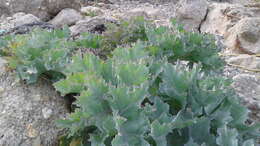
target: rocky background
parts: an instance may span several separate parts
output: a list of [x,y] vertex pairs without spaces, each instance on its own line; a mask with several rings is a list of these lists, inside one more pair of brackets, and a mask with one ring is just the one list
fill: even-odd
[[[134,16],[143,16],[154,21],[157,25],[169,25],[169,18],[176,18],[188,30],[214,34],[218,40],[215,42],[222,46],[222,51],[220,55],[226,60],[227,64],[225,67],[224,74],[233,79],[233,86],[237,94],[241,96],[241,100],[250,110],[251,122],[260,121],[260,25],[260,3],[255,0],[167,0],[136,0],[132,1],[118,0],[97,0],[95,1],[85,0],[0,0],[0,36],[9,33],[24,33],[37,26],[50,29],[57,28],[68,25],[73,35],[77,35],[83,32],[103,31],[105,22],[116,22],[120,19],[128,19]],[[53,146],[57,145],[57,140],[63,131],[55,126],[55,120],[65,117],[68,112],[65,100],[56,93],[49,83],[43,80],[33,85],[26,85],[18,81],[13,74],[8,72],[5,67],[6,61],[0,57],[0,146]]]

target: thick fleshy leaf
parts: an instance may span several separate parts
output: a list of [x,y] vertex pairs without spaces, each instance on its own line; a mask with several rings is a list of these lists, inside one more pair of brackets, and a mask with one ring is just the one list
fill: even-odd
[[191,113],[186,112],[183,110],[181,111],[179,111],[177,115],[176,115],[171,123],[173,129],[180,129],[188,127],[202,120],[204,120],[203,118],[201,119],[197,118],[196,120],[196,118],[194,119],[192,118]]
[[149,117],[151,121],[153,121],[157,120],[161,123],[171,123],[173,119],[172,115],[169,112],[169,108],[170,108],[168,104],[162,101],[159,97],[155,97],[154,102],[153,100],[153,105],[146,105],[145,107],[145,111],[146,113]]
[[234,129],[229,129],[229,128],[225,126],[225,127],[217,129],[219,130],[217,131],[219,136],[217,137],[217,141],[216,139],[218,145],[221,146],[238,146],[238,142],[237,138],[238,134],[236,130]]
[[231,109],[231,113],[233,120],[230,122],[235,125],[244,124],[248,117],[248,109],[245,107],[236,103],[235,103],[233,104],[232,105]]
[[111,59],[108,59],[103,65],[102,72],[102,76],[103,78],[106,82],[115,86],[118,84],[118,80],[116,76],[115,68],[113,67],[113,63]]
[[148,68],[144,65],[129,63],[125,63],[127,64],[120,64],[118,67],[118,73],[120,81],[126,85],[128,86],[135,85],[133,86],[138,86],[147,81],[149,72]]
[[104,143],[104,142],[107,137],[106,136],[99,133],[100,134],[90,134],[90,138],[89,141],[91,142],[91,146],[106,146]]
[[147,93],[146,89],[142,88],[134,88],[132,91],[130,88],[121,86],[123,87],[114,88],[110,88],[110,94],[111,94],[113,99],[109,100],[111,106],[114,111],[121,111],[122,114],[127,112],[129,108],[137,107],[141,106],[141,103],[144,99]]
[[151,124],[151,135],[156,142],[157,145],[160,146],[167,146],[167,142],[166,137],[172,130],[171,128],[172,128],[171,124],[167,123],[160,124],[157,120],[155,121]]
[[69,76],[65,79],[57,82],[55,83],[54,84],[55,89],[60,92],[63,96],[70,93],[79,93],[85,89],[86,88],[84,84],[85,83],[86,75],[87,74],[81,73],[76,73],[74,74],[73,74]]
[[194,142],[192,138],[189,139],[191,140],[187,141],[189,142],[184,145],[185,146],[201,146],[199,145],[198,144]]
[[49,70],[54,70],[62,72],[62,71],[67,63],[69,62],[69,58],[68,56],[69,52],[68,50],[58,49],[51,49],[53,50],[45,51],[47,52],[43,54],[43,60],[45,61],[44,64],[46,69]]
[[243,146],[254,146],[255,144],[254,145],[254,141],[255,140],[251,139],[246,141],[243,143]]
[[115,121],[118,133],[118,134],[114,139],[112,142],[112,145],[119,146],[118,144],[130,146],[135,145],[142,145],[146,146],[148,144],[144,139],[144,135],[149,129],[148,125],[149,123],[148,119],[145,116],[140,110],[133,110],[133,108],[127,116],[129,117],[123,117],[118,115],[118,113],[114,113],[114,121]]
[[205,143],[207,145],[212,146],[216,146],[215,137],[215,136],[210,133],[210,127],[211,129],[210,125],[211,127],[210,119],[205,118],[205,119],[195,123],[189,127],[190,133],[190,135],[192,138],[196,143],[201,145],[201,144]]
[[101,115],[106,113],[107,109],[108,108],[105,100],[100,97],[95,96],[95,93],[93,93],[90,91],[83,91],[79,97],[78,98],[77,104],[81,106],[84,112],[86,112],[93,116]]
[[180,102],[182,107],[183,107],[186,105],[187,101],[187,97],[189,85],[189,78],[185,72],[179,72],[177,68],[170,64],[166,64],[164,68],[164,71],[161,78],[162,78],[162,82],[160,85],[160,91],[170,97]]
[[72,74],[70,73],[83,72],[87,72],[96,73],[97,75],[101,75],[102,71],[103,61],[93,54],[91,53],[85,53],[83,57],[79,55],[76,55],[72,57],[72,59],[71,64],[69,64],[64,72],[68,75]]
[[133,139],[129,138],[129,140],[127,137],[123,137],[119,135],[118,135],[113,139],[112,143],[112,146],[150,146],[150,144],[142,138],[138,138],[138,137]]
[[137,62],[144,59],[148,58],[148,54],[145,50],[145,46],[146,47],[142,42],[139,42],[135,44],[134,47],[130,48],[117,48],[113,53],[113,59],[116,60],[116,61],[121,63],[122,62]]

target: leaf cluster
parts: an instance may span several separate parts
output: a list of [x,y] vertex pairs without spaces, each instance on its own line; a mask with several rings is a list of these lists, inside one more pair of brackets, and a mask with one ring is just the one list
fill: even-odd
[[[70,69],[66,73],[67,78],[54,84],[55,88],[63,94],[76,93],[80,93],[75,104],[78,108],[72,113],[68,119],[58,121],[59,125],[69,130],[69,137],[77,139],[81,145],[103,146],[107,145],[118,146],[168,146],[172,145],[177,146],[240,146],[254,143],[254,138],[258,136],[257,130],[260,125],[246,125],[247,115],[248,112],[246,108],[240,105],[230,87],[230,82],[223,78],[216,76],[210,76],[201,72],[201,66],[196,66],[191,69],[181,65],[174,65],[166,59],[158,60],[157,56],[150,56],[145,44],[139,42],[129,48],[118,48],[112,52],[113,56],[105,61],[90,53],[88,53],[83,56],[75,55],[71,64],[66,67]],[[93,129],[86,134],[89,129]]]
[[214,44],[214,40],[211,36],[190,32],[185,32],[180,26],[175,23],[173,23],[172,27],[156,27],[150,22],[141,17],[137,17],[128,21],[121,21],[120,25],[112,24],[107,24],[107,31],[103,34],[99,34],[83,33],[80,37],[75,40],[71,40],[68,28],[65,28],[61,30],[48,31],[39,29],[34,30],[28,34],[18,35],[11,35],[0,38],[0,54],[9,56],[9,65],[16,70],[20,78],[28,83],[35,83],[39,77],[43,75],[54,80],[57,80],[63,77],[63,66],[71,60],[70,54],[74,53],[76,48],[83,48],[83,52],[90,50],[97,55],[103,56],[104,59],[107,54],[113,55],[110,52],[119,46],[128,45],[141,41],[145,44],[150,56],[154,56],[160,60],[166,56],[168,61],[173,63],[179,60],[184,60],[189,62],[190,68],[194,64],[201,63],[204,70],[218,69],[222,67],[223,62],[217,54],[218,50],[216,45]]
[[104,49],[112,49],[126,44],[130,44],[138,41],[142,41],[146,43],[149,51],[151,55],[156,56],[160,59],[161,58],[167,56],[167,59],[171,62],[175,62],[178,60],[183,60],[188,61],[191,68],[194,63],[201,63],[204,70],[220,69],[224,63],[218,55],[219,47],[215,44],[215,40],[213,36],[208,34],[202,34],[195,32],[186,32],[181,25],[177,24],[174,19],[170,27],[165,26],[161,26],[157,27],[150,21],[146,20],[142,17],[137,17],[127,21],[121,21],[120,25],[112,24],[108,25],[107,30],[104,34]]
[[[257,136],[259,136],[259,124],[246,125],[248,110],[240,104],[238,99],[230,86],[230,81],[210,72],[222,68],[223,62],[217,55],[219,48],[215,45],[212,36],[185,31],[182,27],[173,21],[171,27],[157,27],[140,17],[127,22],[122,22],[118,25],[110,24],[105,34],[96,34],[86,33],[76,40],[70,40],[70,33],[68,29],[49,31],[37,29],[28,34],[4,37],[0,39],[0,53],[8,56],[10,66],[16,70],[21,79],[29,83],[35,83],[40,76],[44,75],[51,79],[60,81],[54,83],[54,87],[63,95],[74,93],[78,95],[75,103],[76,109],[67,119],[57,122],[62,127],[68,129],[68,138],[64,137],[61,145],[65,146],[75,144],[79,145],[104,146],[211,146],[242,146],[253,145]],[[112,51],[105,61],[90,51],[75,54],[75,48],[85,48],[106,50]],[[189,62],[187,66],[180,62],[180,60]]]
[[28,83],[32,83],[36,82],[38,78],[42,75],[44,75],[52,79],[57,81],[59,78],[63,77],[62,72],[65,65],[69,60],[70,50],[75,46],[74,42],[69,41],[70,34],[68,29],[49,31],[44,30],[40,29],[36,29],[28,34],[7,36],[3,40],[2,38],[0,42],[3,42],[2,46],[3,50],[8,57],[10,67],[16,70],[20,78]]
[[103,48],[105,49],[109,49],[112,50],[118,46],[129,44],[133,43],[139,40],[146,41],[147,41],[147,37],[145,32],[146,28],[146,23],[150,23],[142,17],[135,17],[129,20],[130,21],[121,20],[119,24],[110,23],[106,24],[107,29],[104,33],[104,45],[106,45],[107,46]]

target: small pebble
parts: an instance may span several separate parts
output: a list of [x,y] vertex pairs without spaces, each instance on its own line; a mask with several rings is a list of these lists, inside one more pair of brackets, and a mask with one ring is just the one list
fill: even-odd
[[46,119],[50,118],[52,114],[52,110],[46,107],[42,109],[42,113],[45,120]]

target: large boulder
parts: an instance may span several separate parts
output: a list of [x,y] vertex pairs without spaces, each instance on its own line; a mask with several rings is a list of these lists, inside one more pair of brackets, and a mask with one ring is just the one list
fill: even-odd
[[70,8],[65,8],[67,9],[64,9],[54,18],[48,23],[50,23],[58,27],[62,27],[62,26],[66,25],[70,26],[75,24],[75,23],[83,18],[83,17],[79,12],[75,10]]
[[40,22],[40,19],[37,17],[31,14],[27,14],[19,16],[17,16],[17,14],[12,17],[16,17],[15,18],[13,21],[15,27],[27,24]]
[[260,18],[246,18],[241,20],[235,25],[235,26],[228,30],[228,31],[225,37],[225,43],[227,47],[237,52],[251,54],[259,54],[260,52]]
[[200,31],[200,29],[201,25],[205,18],[207,14],[208,8],[208,4],[206,0],[180,0],[176,7],[175,17],[178,22],[183,24],[185,29],[191,31]]
[[239,21],[245,18],[252,17],[256,17],[258,16],[254,10],[257,10],[257,7],[251,7],[238,4],[220,3],[211,3],[209,6],[209,11],[206,20],[202,23],[201,28],[201,32],[203,32],[221,35],[224,36],[228,30],[234,26]]
[[6,31],[15,27],[17,27],[28,24],[33,23],[38,23],[42,22],[39,18],[31,14],[27,14],[23,12],[19,12],[14,14],[10,17],[1,17],[0,20],[0,29],[4,30]]
[[45,21],[46,20],[48,20],[54,16],[60,11],[65,8],[70,8],[79,9],[81,5],[81,0],[11,0],[13,1],[7,0],[0,0],[0,16],[4,14],[13,14],[19,12],[23,12],[32,14],[36,16]]
[[0,58],[0,146],[51,146],[58,145],[58,137],[62,134],[64,134],[64,130],[57,127],[56,120],[63,119],[68,111],[64,100],[55,91],[51,86],[48,81],[43,80],[33,85],[26,85],[17,81],[16,77],[11,73],[6,73],[4,70],[4,64],[7,62]]
[[241,98],[243,103],[248,107],[250,111],[250,115],[251,119],[255,122],[260,122],[260,112],[259,114],[260,106],[260,80],[259,75],[255,75],[243,73],[242,75],[242,73],[233,77],[233,81],[234,81],[232,85],[236,92]]
[[254,3],[243,5],[239,4],[219,3],[212,3],[209,7],[209,11],[206,19],[202,24],[200,28],[201,32],[205,33],[217,34],[223,36],[225,40],[225,46],[235,52],[242,53],[251,54],[255,54],[260,53],[260,18],[259,20],[260,14],[260,3]]

